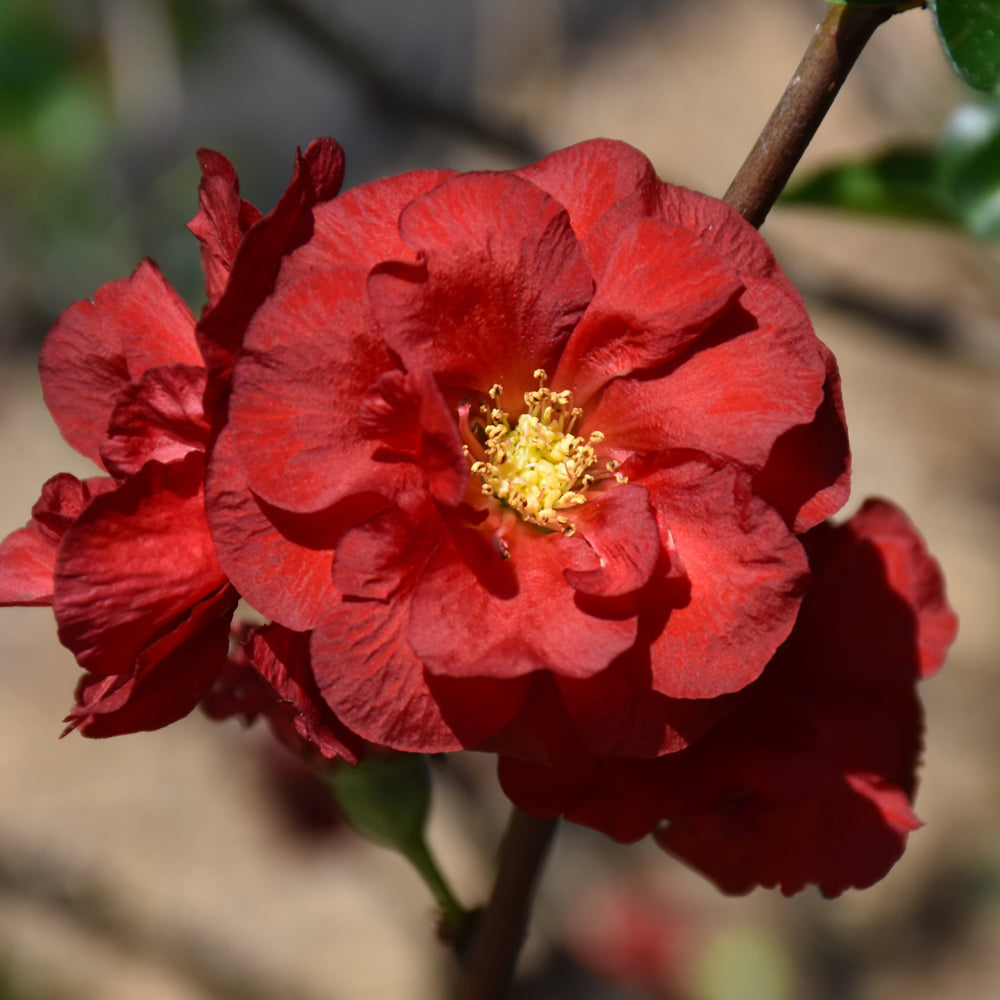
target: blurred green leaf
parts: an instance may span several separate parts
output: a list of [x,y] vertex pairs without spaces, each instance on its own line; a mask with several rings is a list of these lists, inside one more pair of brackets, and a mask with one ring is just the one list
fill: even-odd
[[986,101],[960,106],[950,118],[938,146],[888,149],[870,159],[837,163],[824,167],[789,187],[783,196],[783,202],[833,207],[870,215],[956,224],[982,239],[1000,239],[1000,101]]
[[988,239],[1000,238],[1000,101],[988,101],[963,106],[950,116],[939,155],[938,182],[967,228],[977,236]]
[[73,59],[65,36],[47,4],[28,3],[23,0],[5,0],[0,5],[0,129],[5,131],[31,118],[39,107],[73,70]]
[[949,58],[960,76],[971,86],[981,91],[1000,92],[1000,4],[995,0],[932,0],[938,31]]
[[841,163],[822,169],[785,191],[784,201],[837,207],[863,213],[903,218],[939,221],[957,221],[954,213],[937,184],[938,152],[931,148],[890,149],[871,160]]

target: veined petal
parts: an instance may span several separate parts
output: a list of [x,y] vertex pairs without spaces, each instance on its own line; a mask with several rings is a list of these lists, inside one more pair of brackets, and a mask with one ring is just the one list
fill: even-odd
[[593,282],[563,207],[537,187],[508,174],[484,173],[455,176],[410,203],[399,216],[399,230],[405,242],[421,256],[418,263],[386,263],[375,268],[368,282],[372,308],[387,345],[400,356],[407,369],[423,368],[433,372],[442,387],[469,386],[484,390],[499,382],[515,399],[532,386],[534,368],[554,369],[558,354],[592,296]]
[[428,561],[414,591],[408,637],[415,653],[432,673],[452,677],[475,676],[512,677],[545,669],[564,676],[584,677],[605,668],[618,654],[632,645],[636,634],[635,601],[629,598],[599,598],[573,590],[561,571],[573,562],[577,540],[558,534],[541,534],[535,526],[512,522],[508,536],[509,559],[501,559],[487,532],[452,523]]
[[202,406],[207,374],[203,368],[180,365],[169,365],[148,370],[122,389],[117,398],[105,439],[101,445],[101,457],[106,468],[119,480],[138,471],[146,462],[154,460],[165,464],[182,457],[192,450],[203,451],[208,438],[209,426]]
[[[251,492],[236,461],[229,428],[219,434],[209,455],[205,486],[207,519],[221,566],[242,596],[259,612],[291,629],[310,630],[338,596],[331,579],[334,544],[339,532],[334,514],[320,514],[334,524],[320,526],[317,518],[295,532],[294,518],[267,506]],[[303,535],[309,539],[308,545],[293,539]]]
[[97,291],[92,299],[77,302],[62,313],[47,335],[41,351],[39,366],[45,403],[69,445],[100,465],[100,450],[119,391],[149,368],[175,363],[199,366],[201,359],[194,338],[194,317],[152,262],[143,260],[131,277],[109,283]]
[[581,406],[602,386],[614,378],[663,365],[677,356],[722,313],[734,305],[745,287],[737,274],[727,262],[693,234],[677,226],[656,219],[642,219],[622,228],[589,307],[567,344],[552,382],[573,389],[576,403]]
[[[324,510],[357,490],[393,482],[394,468],[373,458],[377,443],[366,437],[359,421],[359,406],[378,376],[393,365],[388,351],[372,334],[372,319],[365,300],[365,273],[355,268],[340,268],[321,274],[306,274],[284,277],[256,313],[246,333],[242,354],[235,365],[229,415],[236,453],[251,490],[266,502],[291,512]],[[295,315],[294,329],[289,327],[288,315]]]
[[616,140],[593,139],[554,152],[536,163],[512,172],[552,195],[568,212],[571,224],[579,239],[583,240],[600,217],[619,201],[637,191],[651,201],[659,184],[654,168],[646,156],[632,146]]
[[152,462],[112,492],[95,497],[65,534],[56,559],[54,608],[61,641],[76,654],[79,664],[94,673],[109,674],[128,672],[144,649],[187,617],[192,607],[220,589],[226,583],[206,524],[202,486],[203,456],[193,451],[186,458],[168,465]]
[[0,545],[0,605],[48,606],[52,604],[56,555],[60,543],[65,533],[94,496],[114,488],[114,482],[107,478],[96,478],[83,481],[63,472],[53,477],[44,484],[39,500],[33,506],[31,520],[23,527],[12,532]]
[[250,227],[260,220],[261,214],[252,204],[240,198],[237,174],[230,161],[220,153],[202,148],[197,153],[203,175],[199,187],[199,211],[187,227],[201,242],[201,256],[208,306],[213,305],[221,296],[243,236]]

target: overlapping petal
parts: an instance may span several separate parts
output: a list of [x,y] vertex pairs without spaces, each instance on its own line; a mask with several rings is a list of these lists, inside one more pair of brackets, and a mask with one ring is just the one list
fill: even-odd
[[45,403],[67,441],[85,456],[100,464],[100,451],[119,392],[131,381],[153,367],[172,364],[200,365],[201,359],[194,337],[194,319],[187,307],[151,261],[142,262],[131,277],[112,282],[99,289],[92,299],[79,302],[64,311],[47,335],[41,351],[39,366]]

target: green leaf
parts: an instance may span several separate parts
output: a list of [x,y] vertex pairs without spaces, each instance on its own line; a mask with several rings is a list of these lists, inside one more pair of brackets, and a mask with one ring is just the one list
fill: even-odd
[[985,92],[1000,92],[1000,4],[995,0],[932,0],[938,31],[947,54],[960,76],[972,87]]
[[950,117],[938,147],[892,148],[869,160],[848,161],[827,166],[791,186],[783,196],[783,202],[827,206],[871,215],[956,224],[982,239],[1000,239],[1000,100],[988,100],[961,106]]
[[787,189],[783,197],[784,202],[843,208],[860,213],[928,221],[958,221],[956,214],[938,183],[938,152],[932,148],[890,149],[871,160],[842,162],[822,169]]

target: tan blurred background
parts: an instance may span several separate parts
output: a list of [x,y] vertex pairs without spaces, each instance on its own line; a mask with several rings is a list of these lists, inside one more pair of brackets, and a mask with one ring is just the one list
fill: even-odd
[[[0,3],[0,469],[0,533],[22,525],[44,479],[58,471],[91,471],[61,442],[40,401],[34,362],[42,333],[62,308],[152,255],[198,311],[200,300],[197,246],[182,227],[196,210],[197,146],[212,145],[235,161],[248,198],[267,211],[287,182],[295,145],[332,133],[348,151],[348,184],[417,166],[504,167],[597,134],[631,141],[649,155],[663,177],[721,196],[783,88],[825,6],[820,0],[379,0],[330,2],[111,0]],[[874,889],[828,902],[809,892],[790,901],[770,892],[730,900],[650,846],[618,847],[587,831],[564,828],[540,900],[521,998],[732,1000],[985,1000],[1000,993],[1000,608],[1000,250],[944,228],[866,220],[789,206],[775,211],[763,231],[808,300],[815,325],[840,358],[855,459],[854,509],[868,494],[888,495],[909,510],[945,569],[963,629],[946,670],[926,685],[927,751],[918,811],[926,824],[889,877]],[[195,716],[165,731],[102,742],[58,737],[78,671],[43,608],[0,610],[0,1000],[263,1000],[436,1000],[447,958],[434,942],[431,902],[405,864],[331,824],[263,737]],[[807,155],[806,165],[936,136],[948,112],[971,96],[949,74],[925,12],[914,10],[879,29]],[[504,811],[487,758],[441,769],[431,837],[468,903],[482,898]],[[588,931],[612,939],[615,898],[641,909],[647,927],[660,925],[657,990],[603,980],[579,965]],[[305,9],[330,35],[298,16]]]

